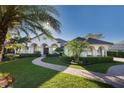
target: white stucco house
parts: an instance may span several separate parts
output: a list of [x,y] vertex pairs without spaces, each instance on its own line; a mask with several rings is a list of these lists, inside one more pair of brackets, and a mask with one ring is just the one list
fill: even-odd
[[[109,49],[113,44],[113,43],[101,40],[97,39],[91,38],[86,39],[81,37],[78,37],[73,40],[81,41],[85,41],[89,43],[88,49],[87,47],[81,54],[81,57],[94,56],[94,57],[99,56],[107,56],[107,52]],[[70,56],[67,51],[69,50],[65,49],[65,54],[69,56]]]
[[[64,44],[68,41],[66,41],[62,39],[57,38],[53,39],[48,38],[46,35],[42,34],[40,34],[39,37],[39,39],[36,37],[31,38],[30,43],[29,41],[27,45],[23,44],[23,48],[21,49],[21,53],[34,53],[38,51],[42,54],[40,55],[48,54],[52,54],[56,52],[54,50],[58,47],[64,48]],[[84,40],[89,43],[89,47],[86,49],[81,54],[81,56],[85,57],[90,56],[107,56],[107,52],[109,48],[113,45],[113,43],[97,39],[91,38],[86,39],[81,37],[78,37],[74,39],[80,41],[84,41]],[[69,55],[66,49],[64,49],[64,53],[67,55]]]
[[64,43],[67,41],[57,38],[53,39],[49,38],[45,35],[44,34],[40,34],[39,37],[39,39],[36,37],[31,38],[30,41],[29,43],[28,41],[27,47],[24,43],[23,46],[22,50],[21,48],[21,53],[34,53],[38,51],[41,52],[41,55],[48,54],[53,54],[55,49],[58,47],[64,47]]

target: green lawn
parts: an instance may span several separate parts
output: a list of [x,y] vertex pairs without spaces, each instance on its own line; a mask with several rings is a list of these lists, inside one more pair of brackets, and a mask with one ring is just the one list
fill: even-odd
[[71,87],[69,88],[74,87],[79,87],[77,88],[84,87],[90,87],[88,88],[93,87],[95,88],[100,87],[112,87],[112,86],[98,82],[85,79],[80,77],[67,74],[61,73],[58,72],[53,70],[37,66],[32,64],[32,62],[31,61],[35,58],[31,57],[29,58],[24,58],[18,59],[14,61],[5,63],[1,63],[0,66],[0,72],[7,72],[11,73],[14,79],[14,83],[13,81],[12,87],[25,88],[30,87],[28,88],[43,87]]
[[115,61],[108,63],[105,62],[105,63],[94,64],[85,66],[78,65],[77,63],[77,65],[67,64],[69,62],[64,62],[62,59],[62,57],[47,57],[42,60],[45,62],[55,64],[66,66],[68,66],[74,68],[86,70],[98,72],[102,73],[106,73],[108,69],[112,66],[117,65],[124,64],[124,63],[120,62],[113,62]]
[[112,86],[101,83],[94,81],[88,80],[81,77],[71,75],[63,73],[60,73],[56,75],[55,74],[54,78],[51,79],[40,86],[40,87],[49,88],[56,88],[54,87],[59,88],[97,88],[108,87],[112,87]]

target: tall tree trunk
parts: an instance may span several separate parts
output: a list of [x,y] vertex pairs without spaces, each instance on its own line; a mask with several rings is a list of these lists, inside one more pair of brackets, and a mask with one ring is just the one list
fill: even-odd
[[76,54],[74,58],[76,63],[79,63],[80,59],[80,55],[78,54]]
[[0,63],[2,61],[3,57],[4,49],[4,45],[1,45],[0,48]]
[[0,62],[1,62],[3,57],[4,51],[4,44],[7,32],[7,30],[4,30],[0,29]]

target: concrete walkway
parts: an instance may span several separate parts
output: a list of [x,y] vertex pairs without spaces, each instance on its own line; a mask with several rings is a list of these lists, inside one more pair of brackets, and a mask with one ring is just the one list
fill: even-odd
[[124,87],[124,76],[116,75],[112,76],[114,75],[110,73],[112,72],[110,72],[106,74],[99,73],[95,72],[88,71],[74,68],[63,66],[52,64],[43,62],[40,60],[44,58],[42,57],[41,57],[34,59],[32,62],[33,64],[44,67],[52,69],[57,71],[61,71],[61,72],[70,74],[78,76],[89,79],[105,83],[113,85],[115,87]]

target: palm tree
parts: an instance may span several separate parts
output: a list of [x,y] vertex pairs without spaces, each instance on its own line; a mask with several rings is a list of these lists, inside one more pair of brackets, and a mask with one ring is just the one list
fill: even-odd
[[86,47],[87,49],[88,43],[84,41],[79,41],[73,40],[66,43],[68,44],[65,45],[65,49],[67,49],[68,56],[70,56],[74,58],[74,61],[78,63],[80,60],[79,59],[81,54],[85,49]]
[[[14,37],[10,39],[11,46],[12,45],[13,45],[15,49],[15,53],[18,53],[19,53],[19,52],[21,49],[24,43],[27,49],[30,48],[28,46],[28,42],[30,42],[30,38],[28,37]],[[18,52],[16,52],[16,51],[17,51]]]
[[32,6],[34,5],[28,6],[23,6],[15,5],[11,6],[7,5],[5,6],[1,5],[0,8],[0,62],[1,62],[4,49],[4,44],[6,37],[7,34],[10,30],[10,32],[14,32],[15,31],[19,36],[21,32],[24,32],[27,36],[28,38],[30,35],[30,33],[32,33],[38,36],[38,32],[40,32],[40,31],[49,37],[53,37],[52,36],[48,28],[47,28],[43,25],[46,23],[55,30],[55,31],[60,32],[60,22],[55,18],[59,15],[56,9],[52,6]]

